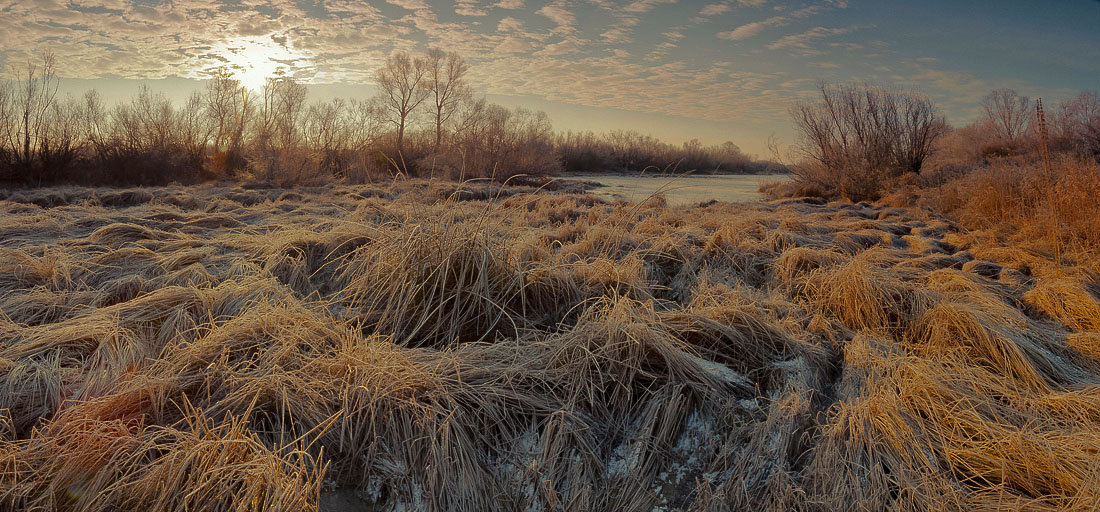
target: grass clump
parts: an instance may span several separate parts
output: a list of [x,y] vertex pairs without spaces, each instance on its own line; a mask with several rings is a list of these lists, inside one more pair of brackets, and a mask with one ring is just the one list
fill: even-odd
[[1025,302],[1045,314],[1061,322],[1076,332],[1100,332],[1100,303],[1095,292],[1081,280],[1066,277],[1042,280],[1022,296]]

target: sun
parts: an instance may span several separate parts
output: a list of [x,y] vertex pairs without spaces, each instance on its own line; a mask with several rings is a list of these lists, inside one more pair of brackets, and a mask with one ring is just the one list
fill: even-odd
[[307,52],[293,48],[285,37],[281,38],[274,34],[263,36],[250,36],[236,37],[217,43],[211,50],[211,57],[229,70],[242,86],[255,91],[261,90],[267,78],[277,76],[296,76],[310,65],[311,57]]

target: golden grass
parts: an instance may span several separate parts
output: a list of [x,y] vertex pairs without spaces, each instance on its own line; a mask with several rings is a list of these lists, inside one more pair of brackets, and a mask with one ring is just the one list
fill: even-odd
[[[1025,303],[1056,319],[1077,332],[1100,332],[1100,302],[1094,292],[1088,289],[1083,279],[1054,277],[1040,281],[1023,296]],[[1098,285],[1092,284],[1094,291]]]
[[939,188],[926,191],[923,203],[958,218],[969,229],[985,229],[995,232],[1000,238],[1013,241],[1015,245],[1037,249],[1052,258],[1057,253],[1065,259],[1076,259],[1084,266],[1096,265],[1085,260],[1086,255],[1094,255],[1100,247],[1100,225],[1094,221],[1100,213],[1100,204],[1095,200],[1100,193],[1100,162],[1066,157],[1054,160],[1050,172],[1044,172],[1041,163],[1023,157],[1016,159],[1001,159],[953,180]]
[[983,232],[962,232],[946,221],[868,205],[785,202],[672,208],[662,204],[605,203],[589,196],[513,187],[409,181],[381,186],[331,186],[290,191],[171,187],[139,190],[60,189],[16,192],[0,202],[0,506],[14,510],[675,510],[1017,510],[1096,509],[1100,489],[1100,318],[1094,269],[1052,265],[1042,252],[1004,247]]

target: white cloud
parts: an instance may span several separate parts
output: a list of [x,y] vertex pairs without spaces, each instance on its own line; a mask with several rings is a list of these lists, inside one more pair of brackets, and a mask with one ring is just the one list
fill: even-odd
[[775,50],[784,50],[803,55],[811,55],[820,53],[820,51],[812,47],[812,44],[826,38],[851,32],[860,27],[855,27],[829,28],[820,26],[816,26],[804,32],[785,36],[767,45],[767,48]]
[[635,0],[623,7],[623,11],[635,13],[643,13],[651,10],[662,4],[672,4],[677,2],[677,0]]
[[767,28],[781,25],[786,23],[785,17],[776,17],[768,20],[750,23],[740,26],[730,31],[717,33],[719,38],[729,40],[742,40],[750,38],[758,34]]
[[810,6],[793,11],[786,15],[775,16],[761,21],[749,23],[738,27],[730,31],[718,33],[718,37],[722,39],[733,40],[744,40],[753,37],[768,28],[784,26],[788,24],[795,19],[805,18],[817,13],[822,9],[818,6]]
[[455,13],[461,15],[475,17],[486,16],[489,12],[478,5],[478,0],[456,0],[455,5]]
[[494,54],[500,55],[505,54],[523,54],[532,52],[536,48],[535,44],[523,38],[515,36],[509,35],[502,40],[494,49]]
[[543,7],[536,12],[554,22],[562,28],[571,28],[575,22],[575,18],[573,14],[559,4],[555,3]]
[[714,16],[726,13],[731,10],[731,6],[727,3],[714,3],[706,6],[700,11],[699,15],[706,17]]
[[505,17],[500,20],[497,26],[497,32],[523,32],[525,29],[525,25],[523,21],[513,17]]
[[610,44],[617,44],[630,42],[632,40],[629,29],[622,27],[616,27],[601,33],[601,38],[606,42]]
[[388,3],[410,10],[430,9],[430,6],[423,0],[386,0]]
[[520,9],[524,7],[524,0],[501,0],[495,4],[494,3],[494,7],[503,9],[507,9],[511,10]]

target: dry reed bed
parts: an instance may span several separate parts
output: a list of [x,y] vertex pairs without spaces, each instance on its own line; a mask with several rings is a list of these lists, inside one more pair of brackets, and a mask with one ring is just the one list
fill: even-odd
[[636,205],[533,189],[415,183],[284,191],[177,187],[141,190],[54,189],[5,193],[0,218],[0,507],[19,510],[391,510],[1094,509],[1100,505],[1100,311],[1096,277],[1087,269],[1056,268],[1035,254],[985,244],[942,220],[870,205],[789,202],[668,208],[659,201]]

